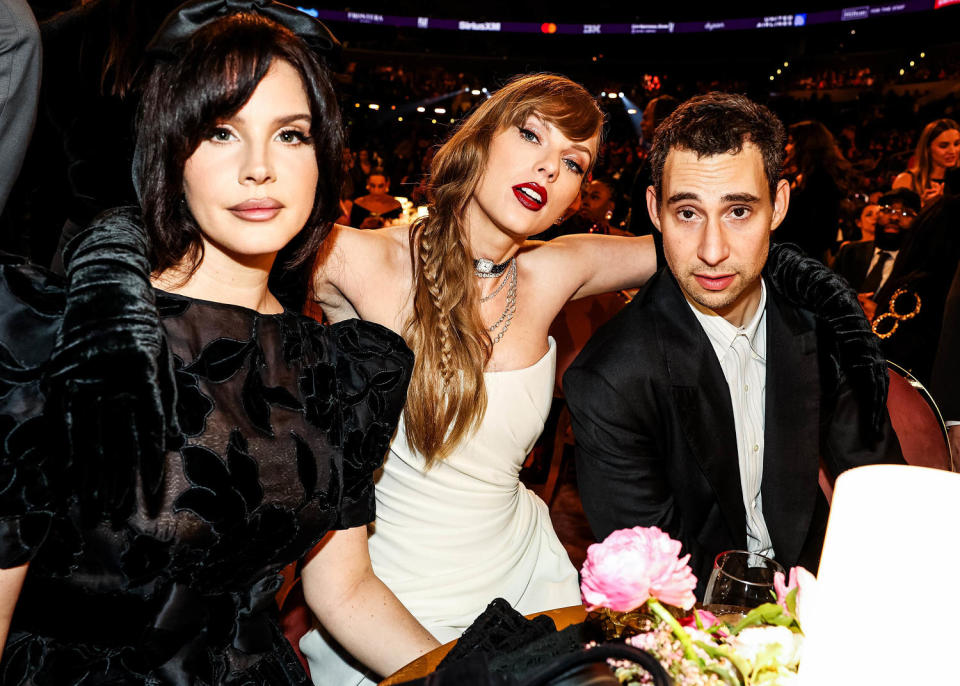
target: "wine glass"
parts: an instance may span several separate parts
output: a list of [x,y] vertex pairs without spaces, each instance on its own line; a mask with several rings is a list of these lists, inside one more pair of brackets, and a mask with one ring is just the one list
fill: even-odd
[[774,577],[775,572],[785,573],[783,567],[773,559],[760,554],[741,550],[733,550],[720,553],[715,559],[714,566],[709,579],[704,598],[704,606],[715,614],[736,615],[745,615],[748,610],[764,603],[773,601]]

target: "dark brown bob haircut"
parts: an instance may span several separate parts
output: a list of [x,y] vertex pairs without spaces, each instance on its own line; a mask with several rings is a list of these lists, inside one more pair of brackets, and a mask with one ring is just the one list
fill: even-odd
[[239,12],[216,20],[198,29],[183,45],[178,58],[172,62],[159,62],[147,79],[138,117],[137,155],[133,166],[146,227],[151,241],[151,267],[156,274],[181,263],[186,258],[192,261],[191,274],[203,259],[202,233],[183,199],[184,164],[202,142],[212,134],[214,127],[243,108],[275,59],[286,61],[300,73],[310,107],[311,131],[319,173],[312,212],[304,227],[283,252],[285,270],[309,265],[339,213],[339,196],[342,184],[342,159],[343,137],[339,107],[327,70],[307,45],[290,30],[261,15]]
[[728,153],[739,154],[745,143],[750,142],[758,148],[761,153],[772,202],[781,176],[786,140],[784,125],[766,106],[760,105],[741,95],[718,92],[711,92],[704,95],[693,97],[682,104],[657,127],[650,153],[652,179],[658,203],[661,202],[665,161],[671,149],[686,150],[696,153],[699,158]]

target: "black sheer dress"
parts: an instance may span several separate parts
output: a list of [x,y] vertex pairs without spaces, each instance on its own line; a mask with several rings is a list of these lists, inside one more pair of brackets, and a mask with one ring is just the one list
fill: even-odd
[[[45,408],[45,374],[63,310],[62,284],[52,275],[27,265],[5,264],[0,272],[0,567],[31,563],[0,666],[0,684],[74,685],[79,684],[219,685],[310,684],[277,624],[275,597],[282,567],[301,558],[330,530],[363,525],[375,517],[372,474],[382,461],[404,401],[413,356],[399,336],[375,324],[354,320],[327,327],[297,314],[262,315],[248,309],[157,292],[157,304],[175,372],[181,447],[166,452],[158,489],[152,498],[137,475],[128,514],[92,520],[83,509],[84,471],[64,457],[62,415]],[[100,426],[101,437],[110,442],[110,426]]]

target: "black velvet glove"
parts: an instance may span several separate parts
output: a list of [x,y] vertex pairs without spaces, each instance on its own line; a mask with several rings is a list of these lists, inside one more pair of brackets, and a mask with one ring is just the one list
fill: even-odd
[[84,522],[90,526],[108,517],[119,522],[129,515],[135,502],[135,489],[138,475],[148,508],[154,508],[163,484],[164,456],[168,442],[175,443],[179,434],[174,410],[176,403],[172,364],[155,304],[147,255],[148,242],[137,209],[125,207],[104,213],[68,244],[64,256],[67,282],[65,312],[55,345],[46,382],[48,410],[64,417],[66,447],[76,491],[79,495]]
[[770,284],[791,303],[813,312],[828,328],[836,344],[840,369],[847,378],[857,396],[869,411],[863,414],[869,426],[862,427],[871,435],[879,435],[884,424],[884,411],[889,383],[886,360],[877,337],[873,332],[854,291],[844,279],[817,260],[807,257],[794,245],[773,243],[764,269]]

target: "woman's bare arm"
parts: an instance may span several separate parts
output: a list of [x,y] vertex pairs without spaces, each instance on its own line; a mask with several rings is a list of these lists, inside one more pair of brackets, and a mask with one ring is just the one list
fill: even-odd
[[438,646],[438,641],[427,632],[373,572],[368,552],[366,526],[330,533],[316,548],[311,559],[303,568],[302,581],[307,604],[324,626],[348,652],[381,675],[390,674],[414,659]]
[[0,570],[0,657],[2,657],[3,649],[6,643],[10,625],[16,605],[28,568],[28,563],[21,566]]
[[399,304],[407,297],[410,288],[409,271],[409,254],[406,249],[407,227],[393,227],[377,230],[360,230],[336,224],[326,239],[315,263],[313,278],[313,298],[323,309],[329,320],[334,322],[356,317],[375,322],[399,332],[401,318],[398,313]]
[[569,300],[598,294],[643,286],[657,270],[656,253],[652,236],[628,237],[591,234],[575,234],[560,237],[542,245],[547,251],[543,256],[552,262],[549,267],[564,283],[565,289],[570,293]]

